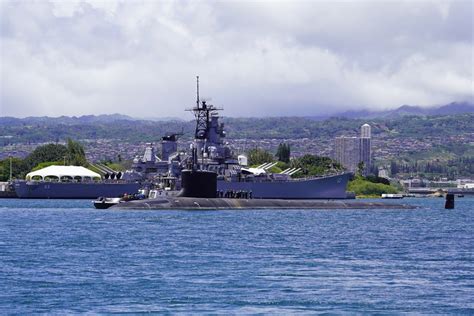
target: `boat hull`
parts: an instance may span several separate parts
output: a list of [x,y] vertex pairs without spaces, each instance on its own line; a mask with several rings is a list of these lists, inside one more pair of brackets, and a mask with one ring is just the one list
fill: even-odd
[[41,182],[17,181],[14,185],[15,191],[19,198],[57,199],[95,199],[102,196],[107,197],[119,197],[126,193],[136,193],[140,188],[140,183],[105,183],[101,182],[97,183],[78,183],[56,182]]
[[239,191],[252,192],[252,198],[269,199],[344,199],[348,198],[346,192],[347,184],[351,175],[350,173],[308,179],[285,181],[240,182],[231,182],[223,180],[218,180],[217,185],[218,191]]
[[109,198],[101,197],[99,198],[93,202],[95,208],[98,209],[107,209],[111,207],[120,203],[122,199],[120,198]]

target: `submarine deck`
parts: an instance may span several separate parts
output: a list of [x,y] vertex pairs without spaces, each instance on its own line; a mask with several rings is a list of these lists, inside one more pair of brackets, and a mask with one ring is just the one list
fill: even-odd
[[111,209],[138,210],[205,210],[254,209],[413,209],[417,207],[410,205],[379,202],[371,202],[348,200],[294,200],[272,199],[242,199],[220,198],[202,198],[180,197],[169,197],[167,198],[139,200],[120,203],[111,207]]

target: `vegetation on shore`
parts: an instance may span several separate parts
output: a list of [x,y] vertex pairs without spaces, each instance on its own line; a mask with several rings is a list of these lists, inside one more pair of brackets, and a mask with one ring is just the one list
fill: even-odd
[[[85,152],[83,146],[79,143],[70,139],[69,138],[66,145],[58,144],[47,144],[38,147],[24,159],[16,158],[11,158],[11,164],[12,178],[17,179],[23,179],[28,172],[40,169],[53,165],[71,165],[88,167],[89,165],[85,156]],[[0,161],[0,181],[5,181],[9,180],[10,174],[10,159],[8,158]]]
[[[317,176],[343,171],[344,169],[340,164],[330,158],[311,155],[305,155],[301,157],[292,159],[287,162],[280,160],[285,160],[290,153],[289,146],[280,145],[276,155],[272,155],[270,152],[260,149],[251,149],[248,154],[250,165],[255,167],[264,163],[274,161],[276,156],[279,160],[276,165],[269,169],[269,172],[278,173],[288,168],[301,168],[301,170],[293,175],[294,178]],[[347,190],[355,193],[358,198],[377,198],[386,193],[398,193],[398,188],[392,185],[388,179],[372,175],[366,177],[360,176],[364,168],[363,163],[358,166],[358,174],[349,182]]]
[[357,197],[379,197],[383,194],[398,193],[398,189],[392,185],[391,185],[389,181],[383,178],[375,177],[376,176],[363,177],[357,174],[354,179],[349,182],[348,186],[347,191],[354,192]]
[[393,160],[386,164],[389,168],[391,176],[395,176],[408,177],[415,174],[422,178],[426,178],[431,180],[435,179],[439,179],[441,175],[450,179],[455,179],[461,177],[468,177],[474,174],[474,144],[470,143],[458,144],[438,145],[427,151],[421,152],[412,152]]
[[275,173],[279,173],[286,169],[290,168],[301,169],[291,176],[295,178],[298,178],[324,175],[330,173],[334,173],[343,171],[342,165],[330,158],[307,154],[301,157],[290,159],[290,146],[286,144],[282,143],[278,148],[276,155],[274,155],[266,150],[258,149],[251,149],[248,153],[248,161],[250,166],[255,167],[262,164],[275,161],[275,157],[278,159],[276,165],[269,169],[270,172]]
[[289,165],[292,168],[301,168],[301,170],[293,175],[294,178],[297,178],[313,176],[319,176],[333,173],[337,173],[343,171],[344,169],[341,164],[332,159],[328,157],[324,157],[312,155],[308,154],[298,158],[292,159]]

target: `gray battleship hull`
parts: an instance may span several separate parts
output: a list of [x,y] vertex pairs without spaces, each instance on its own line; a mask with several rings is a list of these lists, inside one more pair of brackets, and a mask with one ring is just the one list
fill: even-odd
[[78,183],[56,182],[17,181],[14,185],[15,191],[19,198],[57,199],[95,199],[102,196],[107,197],[116,197],[123,196],[124,193],[132,194],[138,192],[140,185],[139,183],[108,183],[104,182],[92,183]]
[[346,188],[351,174],[349,173],[342,174],[317,178],[285,181],[240,182],[232,182],[218,179],[217,186],[218,191],[239,191],[252,192],[252,198],[271,199],[343,199],[347,198]]

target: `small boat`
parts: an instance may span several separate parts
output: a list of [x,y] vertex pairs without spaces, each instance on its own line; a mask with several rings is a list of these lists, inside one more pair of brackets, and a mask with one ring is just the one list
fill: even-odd
[[95,208],[98,209],[106,209],[114,205],[116,205],[123,201],[122,198],[111,198],[99,197],[98,199],[93,202]]
[[402,199],[404,197],[403,194],[383,194],[381,195],[382,199]]
[[112,206],[120,203],[129,201],[145,199],[146,197],[145,193],[149,190],[141,189],[138,193],[134,194],[125,194],[121,197],[100,197],[96,200],[93,203],[96,209],[106,209]]

